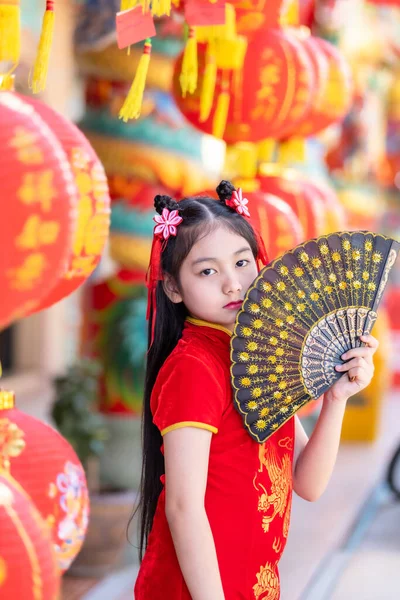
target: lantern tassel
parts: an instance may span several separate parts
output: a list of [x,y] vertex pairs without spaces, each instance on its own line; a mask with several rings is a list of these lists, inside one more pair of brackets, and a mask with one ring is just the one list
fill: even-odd
[[197,43],[195,30],[192,26],[189,30],[189,34],[184,53],[180,78],[180,82],[183,96],[185,99],[187,92],[192,95],[197,88],[198,72]]
[[242,69],[247,49],[247,39],[243,36],[238,36],[234,39],[220,40],[216,40],[216,51],[217,67],[226,70],[238,70]]
[[278,162],[285,164],[292,162],[304,162],[306,157],[306,146],[304,138],[292,138],[282,143],[279,145],[278,158]]
[[212,132],[215,137],[222,139],[225,131],[227,122],[230,102],[230,96],[228,90],[223,90],[218,97],[217,105],[213,121]]
[[153,0],[152,3],[152,14],[155,16],[160,17],[165,15],[170,16],[171,10],[171,0]]
[[121,0],[120,9],[121,12],[128,10],[135,7],[137,4],[137,0]]
[[258,144],[258,157],[261,162],[271,162],[274,156],[276,147],[276,141],[272,138],[267,138],[263,140]]
[[20,8],[18,0],[8,0],[8,3],[0,2],[0,62],[4,61],[18,63],[20,56],[21,45],[20,22]]
[[217,72],[216,60],[212,50],[209,45],[207,53],[207,60],[203,80],[200,99],[200,114],[199,119],[201,123],[205,122],[209,118],[213,103],[215,91]]
[[150,61],[151,49],[151,39],[146,39],[144,46],[144,50],[139,62],[135,77],[127,97],[119,113],[119,118],[126,122],[131,119],[137,119],[140,117],[144,91]]
[[46,0],[46,10],[43,18],[42,29],[38,47],[38,51],[34,65],[33,76],[31,87],[33,93],[37,94],[44,90],[46,85],[49,64],[50,54],[53,39],[55,14],[54,11],[54,0]]
[[151,0],[137,0],[139,1],[135,3],[138,4],[140,3],[142,6],[143,13],[149,12],[150,8]]

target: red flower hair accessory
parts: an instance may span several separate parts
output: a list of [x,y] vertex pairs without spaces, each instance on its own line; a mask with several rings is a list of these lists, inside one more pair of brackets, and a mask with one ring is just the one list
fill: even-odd
[[147,312],[146,316],[147,320],[152,319],[152,326],[150,347],[154,340],[154,335],[156,316],[156,289],[158,281],[163,281],[161,265],[161,255],[170,236],[177,236],[177,227],[183,220],[176,209],[171,211],[165,207],[162,211],[161,215],[156,215],[153,219],[156,224],[154,230],[154,234],[151,252],[149,267],[146,278],[148,290],[148,297]]
[[250,217],[250,213],[247,207],[248,199],[243,197],[241,188],[236,189],[238,190],[233,191],[231,199],[226,201],[226,205],[233,209],[239,214],[243,216]]
[[178,211],[176,210],[169,211],[167,208],[164,208],[161,215],[156,215],[153,219],[157,224],[154,230],[154,235],[161,237],[166,241],[171,235],[176,236],[177,234],[177,226],[184,220],[179,215]]

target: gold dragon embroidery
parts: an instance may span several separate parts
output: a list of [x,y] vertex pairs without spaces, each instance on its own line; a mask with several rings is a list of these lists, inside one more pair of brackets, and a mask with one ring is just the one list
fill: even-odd
[[[264,566],[260,566],[260,570],[257,576],[257,583],[253,586],[254,598],[257,600],[262,597],[263,600],[279,600],[280,594],[280,587],[279,578],[277,573],[276,566],[269,563]],[[267,593],[267,595],[263,594]]]
[[260,445],[259,452],[260,467],[258,473],[263,472],[264,467],[268,474],[270,482],[270,489],[269,491],[259,482],[257,472],[253,483],[256,490],[264,492],[259,496],[258,503],[258,511],[263,513],[262,522],[262,528],[266,534],[269,530],[270,526],[277,516],[284,517],[283,528],[283,534],[286,539],[288,535],[291,503],[291,491],[292,467],[290,455],[286,453],[280,460],[275,449],[269,442]]

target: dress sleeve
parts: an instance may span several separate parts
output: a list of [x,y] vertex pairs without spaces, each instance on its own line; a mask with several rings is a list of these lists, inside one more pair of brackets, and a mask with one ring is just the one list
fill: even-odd
[[163,377],[164,381],[158,391],[158,397],[152,398],[153,420],[163,436],[173,430],[184,427],[195,427],[209,430],[214,433],[218,431],[224,407],[224,392],[220,374],[214,365],[198,357],[185,355],[177,358],[171,358],[164,366],[159,376]]

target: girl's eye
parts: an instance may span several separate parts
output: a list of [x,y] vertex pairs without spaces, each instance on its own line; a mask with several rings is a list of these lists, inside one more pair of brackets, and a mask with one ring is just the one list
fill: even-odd
[[215,269],[209,268],[204,270],[200,273],[202,274],[200,275],[209,276],[216,272]]
[[248,263],[249,265],[249,261],[245,259],[241,259],[243,260],[239,260],[236,264],[237,267],[243,267],[247,266]]

